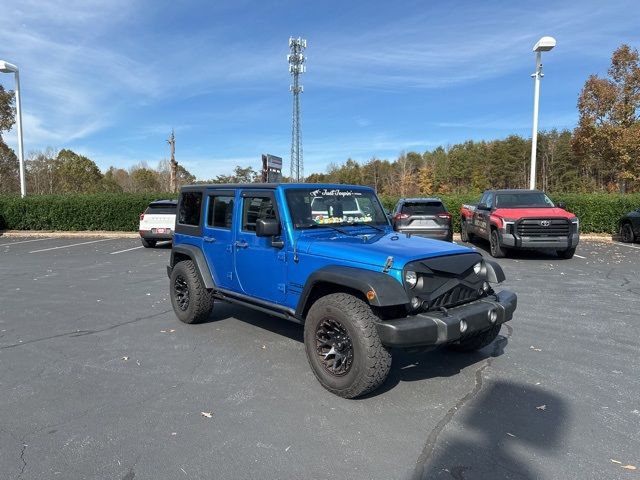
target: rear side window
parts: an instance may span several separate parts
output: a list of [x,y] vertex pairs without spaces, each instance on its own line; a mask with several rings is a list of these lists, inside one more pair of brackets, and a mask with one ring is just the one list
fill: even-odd
[[200,220],[202,200],[202,192],[182,192],[179,209],[178,223],[185,225],[197,226],[200,224]]
[[147,207],[144,213],[147,214],[164,214],[175,215],[177,211],[177,205],[166,205],[168,204],[160,205],[156,204],[152,204]]
[[401,213],[404,213],[410,215],[434,215],[447,212],[447,210],[441,202],[437,201],[430,201],[428,202],[405,202],[402,207]]
[[207,222],[208,226],[227,229],[231,229],[233,214],[234,198],[231,196],[215,196],[210,198],[209,207],[207,218]]
[[277,219],[276,212],[273,200],[271,197],[261,197],[255,196],[253,197],[245,197],[243,203],[242,230],[254,232],[256,229],[256,221],[259,219]]

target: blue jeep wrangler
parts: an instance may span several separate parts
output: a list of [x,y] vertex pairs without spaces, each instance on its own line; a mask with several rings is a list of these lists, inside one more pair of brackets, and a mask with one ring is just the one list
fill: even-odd
[[502,324],[512,318],[517,302],[515,294],[508,291],[494,292],[490,284],[502,282],[505,277],[500,266],[470,249],[446,242],[394,232],[377,196],[371,188],[359,186],[316,184],[226,184],[183,187],[180,193],[174,240],[168,270],[172,305],[178,318],[188,324],[206,321],[216,300],[234,303],[304,325],[304,342],[309,365],[320,383],[331,392],[346,398],[353,398],[374,390],[385,380],[391,366],[391,347],[422,348],[445,345],[459,351],[474,351],[491,343],[497,336]]

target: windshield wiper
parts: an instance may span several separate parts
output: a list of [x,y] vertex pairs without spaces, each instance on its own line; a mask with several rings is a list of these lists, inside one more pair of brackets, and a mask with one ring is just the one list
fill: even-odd
[[298,225],[298,228],[305,229],[310,229],[324,227],[330,228],[343,234],[352,235],[350,232],[344,230],[334,226],[330,224],[320,224],[314,223],[312,224],[304,224]]
[[360,226],[367,226],[372,228],[378,231],[382,232],[385,230],[375,225],[365,222],[351,222],[353,223],[349,223],[349,225]]

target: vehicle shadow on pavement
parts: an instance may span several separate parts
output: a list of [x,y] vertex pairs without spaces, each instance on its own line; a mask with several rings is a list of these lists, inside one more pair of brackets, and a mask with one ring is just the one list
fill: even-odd
[[[467,405],[458,405],[450,410],[429,437],[416,466],[412,479],[457,479],[462,480],[485,479],[530,479],[545,478],[548,472],[534,471],[533,462],[544,465],[545,458],[562,456],[562,439],[570,422],[568,404],[556,394],[536,385],[499,381],[486,381],[487,385],[480,389],[476,397],[468,399]],[[558,471],[558,478],[568,478]],[[462,408],[463,412],[456,414],[458,408]],[[453,428],[446,428],[451,423]]]
[[387,379],[379,388],[362,398],[370,398],[383,394],[392,389],[400,382],[407,382],[422,381],[435,378],[451,377],[457,375],[464,369],[470,366],[478,364],[489,358],[501,356],[508,342],[508,337],[499,335],[497,339],[490,345],[476,352],[466,353],[456,352],[441,348],[425,352],[412,352],[400,349],[393,349],[393,362]]
[[[551,260],[562,261],[563,259],[559,258],[555,250],[550,249],[532,250],[524,250],[512,249],[509,250],[506,258],[518,260],[518,259],[527,260]],[[489,243],[477,240],[472,243],[461,243],[461,245],[469,247],[475,247],[476,250],[484,256],[491,258]]]
[[303,342],[303,329],[302,325],[245,307],[224,302],[220,302],[216,301],[208,322],[212,322],[232,317],[243,322],[288,338],[299,342]]

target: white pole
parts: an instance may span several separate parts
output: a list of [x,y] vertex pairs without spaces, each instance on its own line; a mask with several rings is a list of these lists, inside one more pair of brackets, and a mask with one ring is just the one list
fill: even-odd
[[530,185],[530,190],[534,190],[536,183],[536,165],[537,145],[538,123],[539,98],[540,86],[540,81],[542,74],[541,53],[539,50],[536,54],[536,71],[532,76],[534,79],[534,98],[533,121],[532,135],[531,158]]
[[22,130],[21,100],[20,92],[19,71],[15,70],[16,93],[15,91],[16,99],[16,119],[18,139],[18,147],[19,169],[20,179],[21,197],[25,198],[26,194],[25,172],[24,165],[23,139]]

